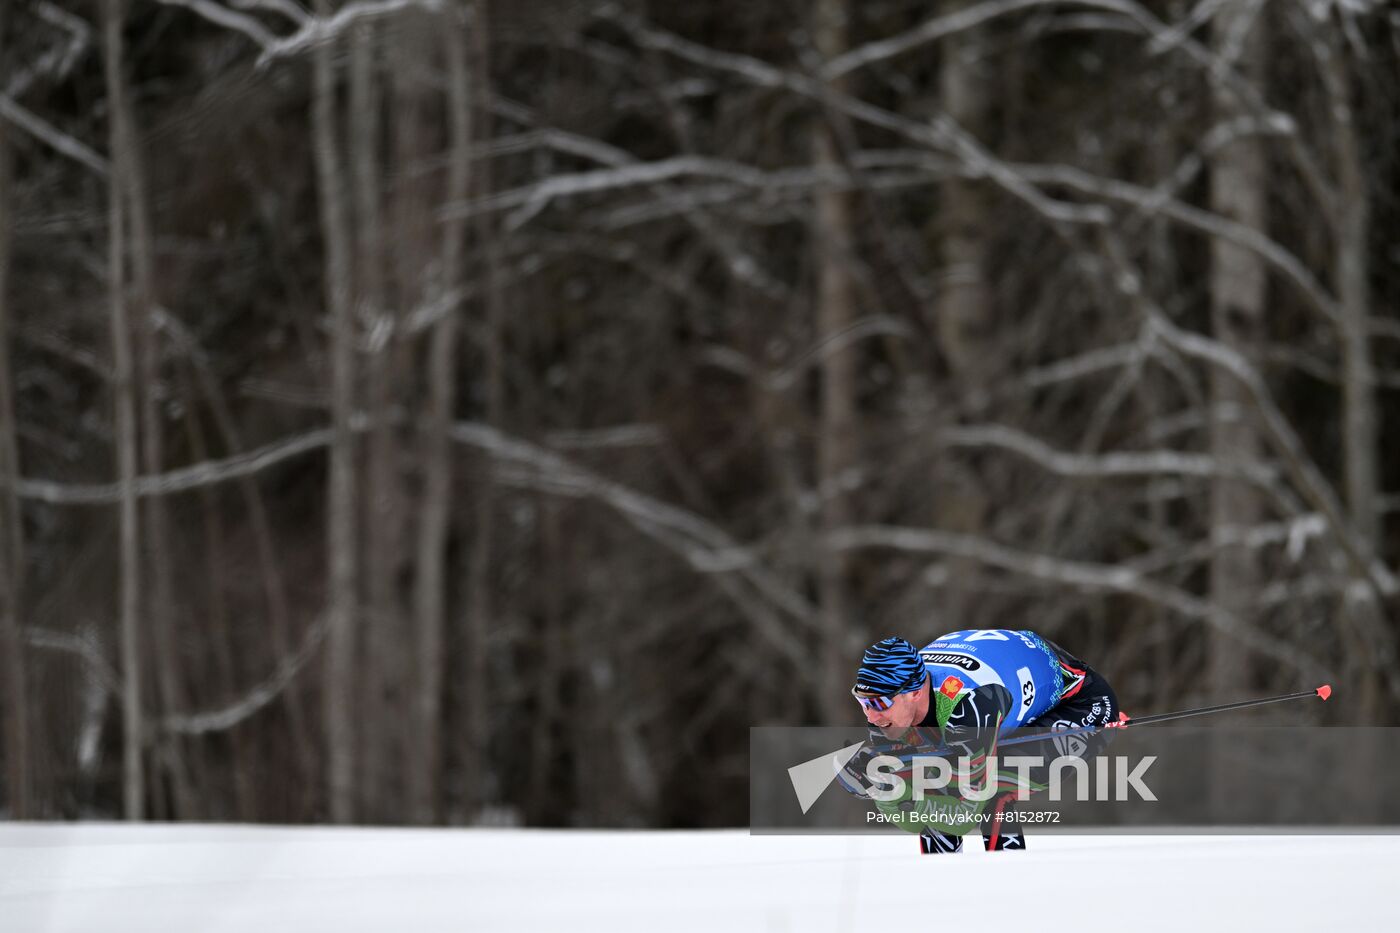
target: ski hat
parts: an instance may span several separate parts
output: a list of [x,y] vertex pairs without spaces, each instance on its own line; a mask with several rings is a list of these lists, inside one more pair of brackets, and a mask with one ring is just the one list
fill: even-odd
[[921,657],[914,647],[903,638],[891,637],[878,642],[866,650],[856,675],[855,690],[890,696],[914,690],[922,686],[927,676],[927,672]]

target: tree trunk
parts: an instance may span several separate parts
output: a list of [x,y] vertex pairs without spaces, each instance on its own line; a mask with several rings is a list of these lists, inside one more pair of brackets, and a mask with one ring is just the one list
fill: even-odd
[[[356,787],[355,759],[356,721],[357,549],[355,438],[352,421],[355,401],[355,334],[351,303],[350,272],[351,236],[346,211],[343,171],[337,143],[335,41],[318,42],[314,52],[314,81],[312,116],[322,233],[326,260],[324,276],[325,299],[331,326],[331,403],[333,424],[327,515],[328,592],[326,598],[328,620],[323,696],[327,749],[327,788],[331,821],[349,824],[355,817]],[[317,0],[316,15],[329,16],[330,0]]]
[[[142,468],[147,475],[162,473],[164,443],[159,382],[161,348],[154,271],[154,250],[146,191],[144,161],[137,139],[134,111],[125,92],[113,102],[113,118],[120,122],[127,145],[122,182],[130,228],[132,317],[137,329],[138,390],[141,412],[140,433]],[[174,585],[165,502],[161,496],[148,496],[144,501],[144,543],[149,587],[143,587],[156,672],[154,681],[161,710],[169,714],[185,709],[174,609]],[[178,735],[151,736],[158,756],[168,774],[173,795],[173,819],[187,818],[196,805]]]
[[[495,533],[494,483],[489,465],[478,473],[477,487],[473,492],[474,533],[467,553],[465,645],[466,669],[462,701],[466,716],[465,759],[462,780],[469,819],[484,801],[482,789],[490,769],[487,759],[490,741],[488,640],[494,610],[491,589],[492,550]],[[495,427],[501,425],[504,405],[502,325],[506,308],[494,217],[484,212],[477,215],[473,231],[484,278],[484,422]],[[476,0],[472,8],[471,79],[475,104],[474,135],[482,144],[492,138],[488,5],[484,0]],[[473,198],[485,198],[494,190],[489,160],[481,160],[473,177]]]
[[[940,185],[941,208],[937,226],[942,263],[936,321],[940,345],[959,391],[970,394],[984,388],[992,363],[985,345],[990,326],[990,293],[986,275],[987,227],[985,189],[974,180],[953,178]],[[977,138],[986,138],[989,78],[979,61],[980,47],[975,29],[943,47],[938,78],[939,105],[956,123]],[[972,5],[964,0],[945,5],[950,11]]]
[[[441,810],[442,730],[447,539],[450,526],[452,464],[450,438],[456,375],[457,304],[450,296],[461,290],[461,261],[466,232],[466,219],[453,219],[444,224],[436,298],[450,309],[432,329],[428,366],[428,407],[422,435],[423,488],[419,514],[415,588],[415,609],[417,640],[415,701],[417,751],[414,759],[411,807],[414,821],[426,825],[439,821]],[[445,204],[459,203],[467,197],[470,178],[471,106],[466,25],[450,12],[446,17],[443,40],[447,63],[450,146]]]
[[[1228,476],[1219,476],[1212,482],[1210,523],[1213,548],[1209,580],[1211,600],[1250,626],[1261,573],[1253,551],[1246,544],[1221,544],[1220,537],[1260,522],[1264,508],[1254,485]],[[1258,255],[1218,236],[1211,240],[1210,286],[1212,325],[1216,339],[1251,360],[1262,340],[1267,273]],[[1263,148],[1257,137],[1244,135],[1218,150],[1210,166],[1210,209],[1252,230],[1266,231],[1266,167]],[[1262,441],[1251,417],[1253,408],[1244,387],[1220,367],[1210,370],[1210,451],[1223,472],[1237,472],[1262,459]],[[1237,68],[1242,77],[1261,89],[1264,79],[1262,30],[1263,17],[1253,18],[1245,5],[1228,5],[1220,10],[1213,24],[1213,45],[1223,54],[1240,28],[1249,30],[1238,46]],[[1209,626],[1206,683],[1218,700],[1226,700],[1253,686],[1246,655],[1238,642]],[[1213,92],[1216,122],[1242,115],[1236,96],[1217,84]]]
[[[1379,454],[1374,365],[1372,361],[1368,253],[1370,205],[1362,156],[1351,104],[1351,85],[1339,26],[1330,21],[1319,26],[1313,42],[1326,93],[1331,125],[1332,156],[1338,181],[1338,228],[1334,251],[1334,274],[1339,294],[1342,392],[1342,449],[1349,520],[1369,559],[1378,556],[1381,543],[1377,458]],[[1377,667],[1382,647],[1373,643],[1370,634],[1384,625],[1381,607],[1367,587],[1359,586],[1349,593],[1342,610],[1350,627],[1351,663],[1357,672],[1358,723],[1381,724],[1383,703]]]
[[538,708],[532,723],[530,765],[529,801],[536,809],[534,822],[546,825],[563,821],[567,814],[559,808],[560,796],[551,789],[560,759],[557,750],[566,746],[559,728],[565,670],[561,660],[571,659],[569,626],[566,621],[566,578],[558,569],[572,566],[563,528],[564,505],[551,497],[540,504],[538,573],[551,576],[554,582],[541,594],[539,644],[536,666]]
[[121,488],[119,530],[119,594],[123,727],[123,793],[125,816],[133,821],[144,817],[144,784],[143,761],[144,725],[141,690],[142,679],[139,616],[141,601],[140,562],[141,548],[136,489],[138,450],[132,336],[126,308],[126,220],[123,191],[133,144],[129,126],[124,124],[123,31],[125,0],[105,0],[103,21],[105,82],[108,99],[111,170],[108,199],[109,216],[108,247],[110,320],[113,360],[114,419],[118,478]]
[[[845,486],[857,462],[856,411],[857,371],[855,350],[847,345],[833,352],[822,352],[817,481],[822,538],[852,522],[852,507]],[[817,191],[813,234],[818,272],[816,307],[818,347],[838,339],[853,323],[856,317],[851,193],[824,186]],[[822,640],[820,647],[819,708],[823,723],[836,724],[847,709],[841,686],[850,679],[850,658],[844,635],[848,628],[846,557],[840,550],[820,548],[817,568]],[[821,60],[830,60],[848,50],[848,10],[846,0],[819,0],[814,11],[813,36]],[[834,129],[824,120],[815,127],[814,160],[820,176],[835,175],[843,171]]]
[[[32,775],[28,700],[22,626],[24,611],[24,543],[21,510],[14,484],[20,479],[15,384],[10,365],[10,309],[8,293],[11,230],[13,226],[10,199],[9,125],[0,121],[0,530],[0,671],[6,686],[0,699],[5,711],[3,739],[9,812],[12,819],[25,819],[32,815],[30,794]],[[6,49],[5,10],[0,7],[0,58]]]
[[[995,356],[987,342],[993,328],[991,298],[986,271],[989,231],[986,185],[978,180],[953,177],[939,185],[940,207],[931,226],[942,270],[937,291],[935,320],[939,346],[951,374],[951,398],[972,398],[985,390],[995,367]],[[988,77],[980,59],[983,53],[980,32],[974,29],[943,45],[937,83],[939,108],[972,136],[985,139],[988,120]],[[964,534],[983,534],[989,505],[981,482],[963,480],[941,485],[932,492],[939,527]],[[950,559],[945,611],[948,618],[975,620],[977,581],[984,575],[977,561]],[[1055,536],[1062,507],[1056,499],[1049,509],[1044,533]],[[952,0],[942,5],[948,14],[972,5],[968,0]]]
[[397,544],[398,504],[395,428],[392,413],[395,402],[391,352],[396,338],[388,328],[392,318],[386,298],[383,251],[384,247],[379,148],[381,95],[377,65],[381,31],[370,21],[351,32],[350,65],[350,158],[355,214],[355,317],[366,324],[370,347],[365,363],[367,403],[371,416],[363,493],[361,497],[365,603],[357,660],[364,689],[361,696],[359,745],[356,751],[361,819],[384,821],[380,808],[393,797],[393,771],[403,758],[392,749],[395,713],[391,701],[397,622],[393,569]]

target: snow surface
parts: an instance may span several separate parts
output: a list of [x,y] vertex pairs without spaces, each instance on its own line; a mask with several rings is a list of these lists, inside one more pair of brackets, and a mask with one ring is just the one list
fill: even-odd
[[983,853],[978,839],[957,855],[919,856],[912,836],[751,836],[744,831],[638,832],[511,830],[396,830],[190,825],[0,824],[0,932],[77,931],[84,933],[274,931],[564,931],[706,931],[933,931],[978,921],[985,930],[1280,930],[1395,929],[1391,903],[1400,863],[1400,836],[1031,836],[1028,852]]

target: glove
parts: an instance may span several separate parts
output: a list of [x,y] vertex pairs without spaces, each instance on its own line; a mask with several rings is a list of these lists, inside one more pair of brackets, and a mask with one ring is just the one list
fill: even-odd
[[885,753],[867,745],[856,752],[837,772],[836,780],[845,791],[853,796],[863,799],[871,799],[869,791],[874,784],[867,775],[868,764],[877,756]]

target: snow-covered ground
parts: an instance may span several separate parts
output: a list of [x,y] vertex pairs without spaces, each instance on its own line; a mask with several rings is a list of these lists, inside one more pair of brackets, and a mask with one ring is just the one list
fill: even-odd
[[381,830],[190,825],[0,824],[0,932],[63,931],[141,933],[316,931],[562,931],[705,931],[934,931],[979,922],[985,930],[1274,930],[1393,929],[1393,886],[1400,871],[1400,836],[1211,837],[1032,836],[1028,852],[983,853],[978,839],[964,854],[920,857],[913,837],[764,837],[741,832],[625,832],[502,830]]

